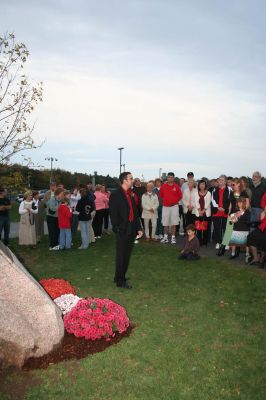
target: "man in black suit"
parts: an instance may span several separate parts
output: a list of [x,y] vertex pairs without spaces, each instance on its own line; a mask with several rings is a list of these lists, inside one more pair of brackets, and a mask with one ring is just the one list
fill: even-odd
[[136,234],[140,237],[143,235],[141,224],[137,208],[134,198],[134,194],[131,189],[133,180],[132,174],[128,172],[121,173],[119,178],[121,187],[111,194],[109,206],[110,216],[113,230],[116,235],[116,267],[114,280],[117,286],[128,289],[133,287],[127,283],[125,276],[128,268],[130,257],[133,247]]

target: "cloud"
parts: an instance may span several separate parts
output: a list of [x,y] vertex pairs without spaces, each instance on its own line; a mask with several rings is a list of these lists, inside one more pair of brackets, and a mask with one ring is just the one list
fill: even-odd
[[123,159],[126,165],[149,178],[153,177],[159,167],[178,170],[184,175],[188,169],[194,169],[200,175],[217,175],[227,169],[229,174],[247,173],[255,163],[257,168],[265,170],[263,149],[265,145],[266,74],[264,66],[266,59],[265,45],[264,2],[258,1],[256,8],[252,2],[214,2],[210,0],[185,2],[149,0],[89,2],[78,0],[74,3],[69,1],[23,2],[2,0],[1,26],[14,27],[18,37],[27,43],[31,53],[28,74],[35,79],[44,81],[44,103],[36,108],[34,115],[36,122],[35,136],[37,140],[48,139],[40,152],[36,151],[34,158],[56,154],[62,168],[75,170],[94,169],[103,173],[118,174],[118,147],[124,146]]

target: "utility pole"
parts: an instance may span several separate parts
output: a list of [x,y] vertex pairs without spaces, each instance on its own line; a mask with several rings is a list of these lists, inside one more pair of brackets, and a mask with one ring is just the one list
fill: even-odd
[[120,171],[119,176],[121,174],[122,164],[122,150],[125,148],[121,147],[117,149],[120,151],[120,156],[119,171]]
[[50,184],[52,183],[53,177],[53,163],[54,161],[58,161],[58,159],[53,157],[48,157],[44,159],[50,161]]

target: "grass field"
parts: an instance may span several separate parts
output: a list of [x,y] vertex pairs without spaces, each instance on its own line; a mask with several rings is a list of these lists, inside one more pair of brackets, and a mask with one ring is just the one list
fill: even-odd
[[174,247],[151,243],[142,243],[135,246],[129,272],[133,286],[132,290],[117,289],[112,282],[114,266],[114,236],[105,236],[87,251],[53,252],[47,251],[48,244],[45,240],[36,251],[19,248],[16,241],[12,241],[12,249],[23,258],[27,267],[36,278],[60,277],[69,280],[76,288],[79,296],[108,297],[126,307],[131,320],[136,326],[131,336],[102,352],[79,361],[70,361],[51,366],[46,370],[37,370],[20,374],[10,373],[0,395],[1,399],[19,398],[45,400],[91,399],[120,400],[154,399],[179,400],[210,400],[229,399],[262,400],[266,398],[266,312],[265,272],[242,266],[235,266],[226,261],[204,258],[197,262],[184,262],[177,260],[177,251]]

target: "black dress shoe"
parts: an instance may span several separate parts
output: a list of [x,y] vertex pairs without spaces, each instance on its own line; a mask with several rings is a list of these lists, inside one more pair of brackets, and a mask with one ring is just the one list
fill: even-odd
[[251,266],[258,266],[259,267],[261,265],[259,261],[255,261],[253,260],[248,264]]
[[[116,283],[117,281],[115,277],[114,276],[113,282]],[[126,278],[125,277],[125,281],[131,280],[130,279],[130,277]]]
[[233,254],[235,255],[231,255],[229,258],[229,260],[234,259],[240,256],[237,254]]
[[132,286],[126,282],[122,283],[117,283],[116,286],[120,288],[128,289],[132,289]]
[[217,253],[218,256],[223,256],[225,253],[225,248],[226,246],[225,245],[221,245],[221,246]]

